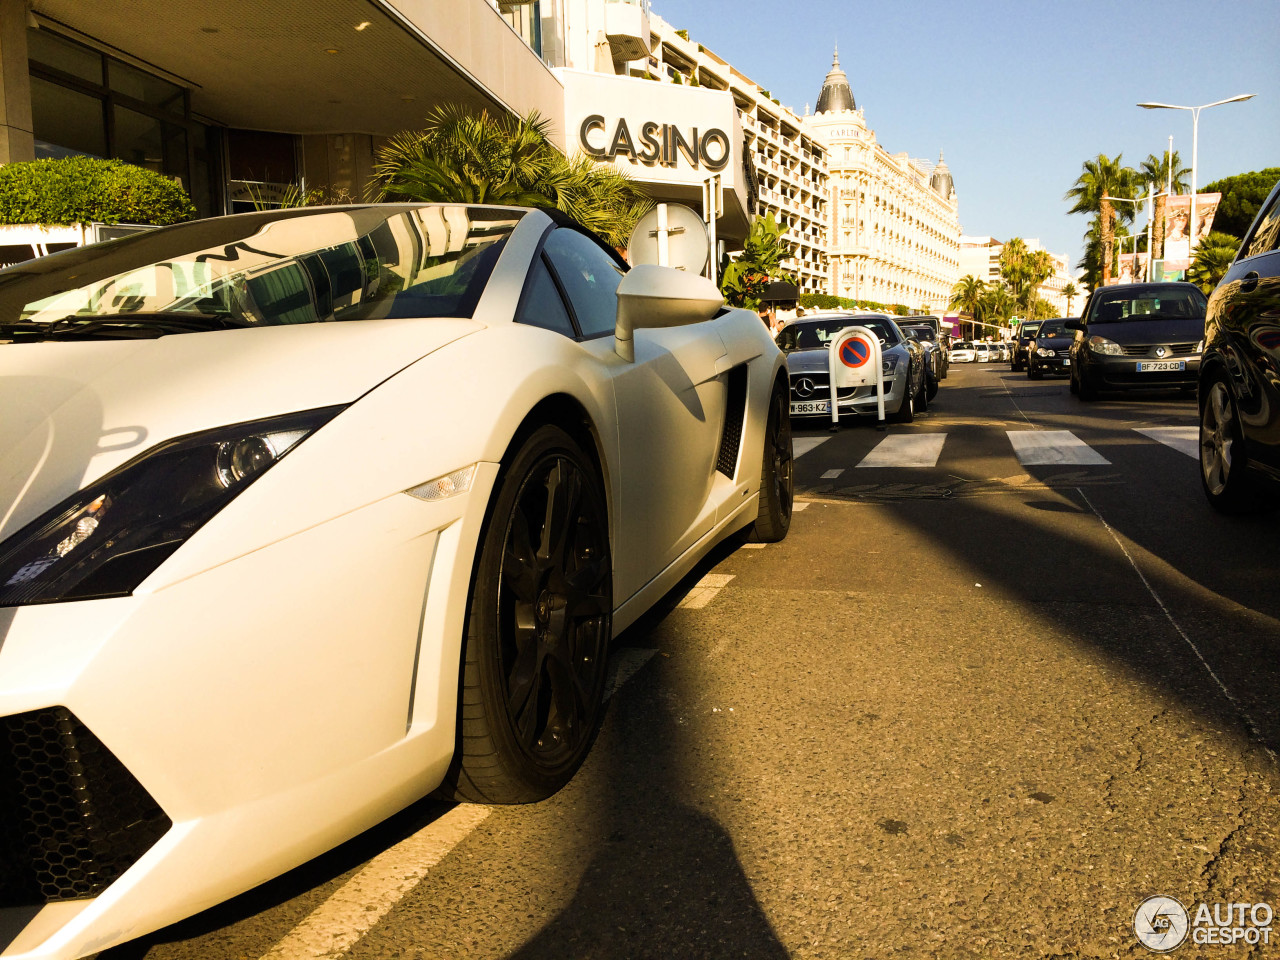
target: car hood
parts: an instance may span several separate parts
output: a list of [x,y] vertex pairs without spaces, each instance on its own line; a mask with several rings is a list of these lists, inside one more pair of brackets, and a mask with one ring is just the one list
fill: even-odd
[[1096,323],[1089,326],[1088,335],[1102,337],[1122,345],[1191,342],[1199,341],[1204,335],[1204,318],[1170,318],[1166,319]]
[[349,322],[218,331],[136,340],[27,342],[0,346],[0,541],[79,489],[163,441],[203,430],[316,408],[350,403],[417,359],[482,327],[471,320],[434,319]]

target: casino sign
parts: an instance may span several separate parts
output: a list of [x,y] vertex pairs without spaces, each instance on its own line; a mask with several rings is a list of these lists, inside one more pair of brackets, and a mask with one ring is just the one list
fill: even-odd
[[579,128],[579,144],[584,152],[599,159],[632,158],[646,165],[662,164],[668,166],[675,166],[681,157],[693,167],[718,172],[728,166],[732,151],[728,135],[721,129],[713,127],[700,132],[697,126],[691,127],[687,138],[677,125],[649,120],[639,124],[638,137],[634,136],[626,118],[617,118],[611,135],[602,137],[598,134],[608,132],[606,117],[600,114],[591,114],[584,119]]

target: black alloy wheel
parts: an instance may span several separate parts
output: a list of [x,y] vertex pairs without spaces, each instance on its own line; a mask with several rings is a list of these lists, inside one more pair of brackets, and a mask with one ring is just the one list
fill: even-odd
[[548,425],[534,431],[515,454],[501,480],[481,541],[468,610],[459,716],[459,747],[440,793],[450,798],[492,803],[530,803],[551,795],[570,780],[586,756],[602,720],[607,657],[612,627],[612,571],[607,506],[597,469],[572,438],[560,428]]
[[1259,503],[1246,475],[1246,458],[1237,409],[1229,386],[1219,375],[1210,382],[1200,420],[1199,431],[1199,452],[1202,486],[1210,504],[1222,513],[1242,513],[1257,509]]
[[765,430],[759,505],[757,517],[748,534],[748,539],[753,542],[779,542],[787,536],[793,511],[793,473],[794,465],[792,435],[788,405],[788,393],[783,389],[778,389],[771,395]]

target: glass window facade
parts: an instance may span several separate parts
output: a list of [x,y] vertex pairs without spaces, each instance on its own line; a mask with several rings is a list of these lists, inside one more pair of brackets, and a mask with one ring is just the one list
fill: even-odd
[[33,130],[36,158],[52,158],[80,155],[121,159],[177,180],[187,190],[202,217],[224,212],[219,131],[192,119],[186,89],[101,52],[41,28],[28,30],[28,50],[31,84]]

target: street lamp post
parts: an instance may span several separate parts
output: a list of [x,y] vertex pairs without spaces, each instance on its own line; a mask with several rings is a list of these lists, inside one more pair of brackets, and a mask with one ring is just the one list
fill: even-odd
[[1194,248],[1198,227],[1196,220],[1196,202],[1197,182],[1196,178],[1198,137],[1198,120],[1200,111],[1209,107],[1251,99],[1255,94],[1248,94],[1233,97],[1207,104],[1196,106],[1173,105],[1156,102],[1144,102],[1136,105],[1145,109],[1167,109],[1188,110],[1192,112],[1193,120],[1193,146],[1191,170],[1191,186],[1190,217],[1188,228],[1192,248]]

